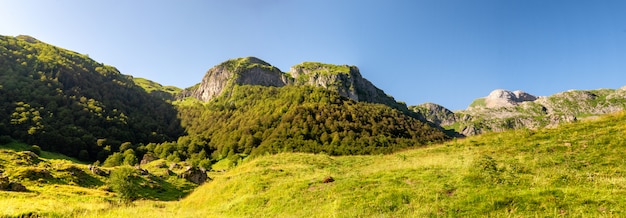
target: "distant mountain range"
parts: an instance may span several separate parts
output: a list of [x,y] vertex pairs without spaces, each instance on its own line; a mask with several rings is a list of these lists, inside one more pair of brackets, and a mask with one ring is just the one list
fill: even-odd
[[464,135],[474,135],[486,132],[501,131],[513,129],[535,129],[547,127],[553,127],[561,123],[567,123],[582,119],[592,118],[596,116],[623,110],[626,106],[626,86],[618,89],[576,90],[571,90],[544,97],[537,97],[522,91],[494,90],[488,96],[476,99],[467,109],[453,112],[440,105],[428,103],[410,107],[411,109],[424,115],[427,120],[437,124],[454,130]]

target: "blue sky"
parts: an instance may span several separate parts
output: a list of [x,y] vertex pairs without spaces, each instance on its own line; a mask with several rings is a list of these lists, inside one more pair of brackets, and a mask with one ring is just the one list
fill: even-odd
[[488,95],[493,89],[523,90],[536,95],[548,95],[571,89],[617,88],[626,85],[626,1],[492,0],[436,0],[354,1],[344,0],[326,1],[282,0],[176,1],[110,0],[81,1],[75,0],[39,1],[24,0],[16,1],[0,0],[0,34],[14,36],[22,34],[29,35],[51,44],[86,54],[97,61],[117,67],[122,73],[150,79],[165,85],[173,85],[183,88],[199,83],[209,68],[231,58],[256,56],[285,71],[295,64],[308,61],[355,65],[359,67],[363,76],[390,95],[410,105],[433,101],[451,109],[464,109],[476,98]]

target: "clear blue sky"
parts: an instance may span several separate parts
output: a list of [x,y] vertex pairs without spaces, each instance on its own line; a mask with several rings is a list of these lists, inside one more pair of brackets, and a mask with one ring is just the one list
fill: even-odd
[[451,109],[463,109],[478,97],[487,96],[492,89],[523,90],[536,95],[548,95],[570,89],[618,88],[626,84],[626,1],[526,0],[412,0],[400,1],[334,0],[330,1],[280,0],[223,0],[184,1],[102,0],[89,1],[75,0],[35,1],[27,0],[0,0],[0,34],[14,36],[22,34],[29,35],[51,44],[86,54],[97,61],[117,67],[122,73],[150,79],[163,84],[184,88],[198,83],[209,68],[231,58],[256,56],[285,71],[295,64],[308,61],[355,65],[359,67],[363,76],[392,96],[411,105],[433,101]]

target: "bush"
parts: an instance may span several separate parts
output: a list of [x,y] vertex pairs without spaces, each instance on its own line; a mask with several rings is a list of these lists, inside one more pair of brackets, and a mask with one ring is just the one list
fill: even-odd
[[42,151],[40,147],[37,145],[32,145],[31,147],[27,149],[27,150],[32,152],[38,155],[39,156],[41,155],[41,151]]
[[133,168],[127,167],[121,167],[113,171],[109,179],[109,185],[113,191],[117,193],[121,200],[126,202],[130,202],[134,200],[138,197],[138,193],[139,187],[135,182],[137,177]]

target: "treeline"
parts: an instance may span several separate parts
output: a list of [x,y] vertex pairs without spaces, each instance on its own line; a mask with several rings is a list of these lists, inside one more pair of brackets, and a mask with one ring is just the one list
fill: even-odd
[[381,104],[356,102],[341,96],[337,93],[320,88],[305,86],[270,87],[245,85],[234,87],[231,91],[208,103],[204,103],[191,98],[177,103],[181,123],[187,131],[188,135],[180,137],[178,141],[147,146],[149,151],[162,158],[188,160],[194,163],[198,163],[206,158],[212,161],[227,158],[235,160],[241,156],[269,154],[283,152],[302,152],[323,153],[334,155],[381,154],[440,141],[447,137],[443,132],[400,111]]
[[119,150],[120,145],[125,142],[138,146],[152,142],[158,143],[175,140],[184,132],[177,117],[177,111],[171,104],[151,96],[134,84],[130,78],[119,73],[115,68],[98,63],[83,55],[46,44],[28,36],[8,37],[0,35],[0,135],[7,135],[25,142],[38,145],[45,150],[54,151],[85,160],[98,160],[103,161],[111,154]]

